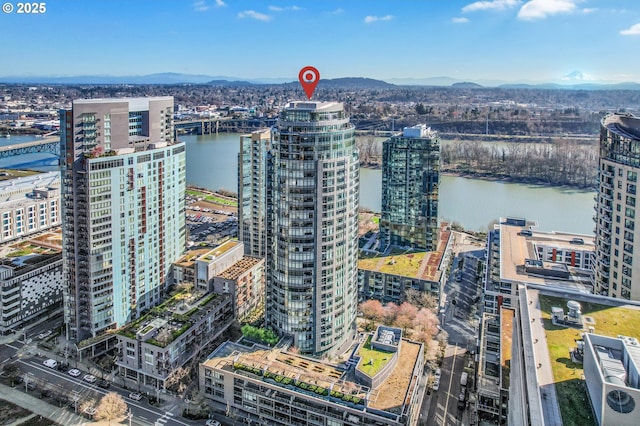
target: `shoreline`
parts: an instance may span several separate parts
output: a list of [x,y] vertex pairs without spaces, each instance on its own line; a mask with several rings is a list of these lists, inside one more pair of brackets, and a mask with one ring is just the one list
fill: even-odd
[[[565,185],[553,184],[541,181],[522,179],[506,176],[494,176],[481,174],[452,171],[440,171],[440,175],[445,176],[457,177],[494,182],[501,182],[530,185],[539,187],[550,188],[555,188],[567,190],[573,190],[583,192],[593,192],[597,191],[597,186],[587,187],[571,185]],[[381,170],[381,165],[370,164],[366,165],[360,165],[361,168],[373,170]]]
[[539,187],[550,188],[555,188],[567,190],[573,190],[586,193],[597,191],[597,187],[587,187],[572,185],[566,185],[554,184],[542,181],[522,179],[506,176],[495,176],[472,173],[449,171],[441,171],[440,175],[488,181],[495,182],[501,182],[530,185]]

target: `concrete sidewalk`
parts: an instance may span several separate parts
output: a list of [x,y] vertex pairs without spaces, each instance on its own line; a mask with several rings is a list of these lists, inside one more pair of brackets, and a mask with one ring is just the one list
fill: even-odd
[[68,426],[76,426],[85,424],[87,421],[85,418],[73,413],[67,409],[51,405],[16,388],[12,388],[6,385],[0,384],[0,398],[15,404],[34,413],[35,415],[44,417],[61,425]]

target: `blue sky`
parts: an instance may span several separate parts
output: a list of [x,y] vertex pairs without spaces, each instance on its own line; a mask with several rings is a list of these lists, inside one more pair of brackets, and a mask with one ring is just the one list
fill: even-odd
[[2,42],[0,75],[33,75],[58,76],[81,75],[139,75],[164,72],[233,76],[243,78],[296,78],[299,69],[307,65],[317,66],[323,78],[357,76],[384,79],[447,76],[465,80],[558,81],[573,71],[580,71],[589,79],[604,81],[640,81],[640,0],[486,0],[482,1],[432,0],[278,0],[200,0],[76,1],[49,0],[44,14],[0,13],[0,38]]

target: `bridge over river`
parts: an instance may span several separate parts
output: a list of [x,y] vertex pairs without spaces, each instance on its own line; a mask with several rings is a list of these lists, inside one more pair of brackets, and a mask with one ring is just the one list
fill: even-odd
[[7,158],[18,155],[38,153],[47,153],[59,156],[60,154],[60,142],[59,137],[51,137],[30,142],[17,143],[10,145],[0,146],[0,158]]

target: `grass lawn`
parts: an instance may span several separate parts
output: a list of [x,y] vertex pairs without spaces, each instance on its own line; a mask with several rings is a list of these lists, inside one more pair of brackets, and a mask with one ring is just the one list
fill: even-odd
[[223,198],[205,193],[195,190],[189,189],[185,191],[189,195],[196,197],[202,197],[203,199],[212,203],[230,206],[238,207],[238,202],[225,198]]
[[6,255],[8,257],[19,257],[28,255],[34,253],[33,249],[29,246],[28,247],[24,247],[18,250],[11,252]]
[[[582,379],[583,369],[581,364],[572,363],[569,354],[570,349],[575,347],[575,340],[580,339],[580,335],[583,331],[575,328],[554,326],[551,321],[551,307],[561,307],[567,312],[566,299],[540,295],[540,301],[543,314],[547,342],[561,414],[565,425],[574,424],[584,426],[595,425],[586,386]],[[582,315],[591,317],[595,322],[595,333],[611,337],[615,337],[620,334],[640,339],[640,311],[632,309],[590,303],[580,302],[582,309]]]
[[359,353],[361,360],[358,366],[359,369],[371,377],[375,376],[390,359],[394,354],[391,352],[383,351],[371,348],[371,336],[369,336],[365,344],[360,349]]
[[362,255],[358,263],[360,268],[370,270],[396,275],[414,277],[416,276],[418,272],[423,259],[426,253],[424,252],[414,252],[409,254],[395,255],[383,257],[377,257],[369,259],[362,259]]

